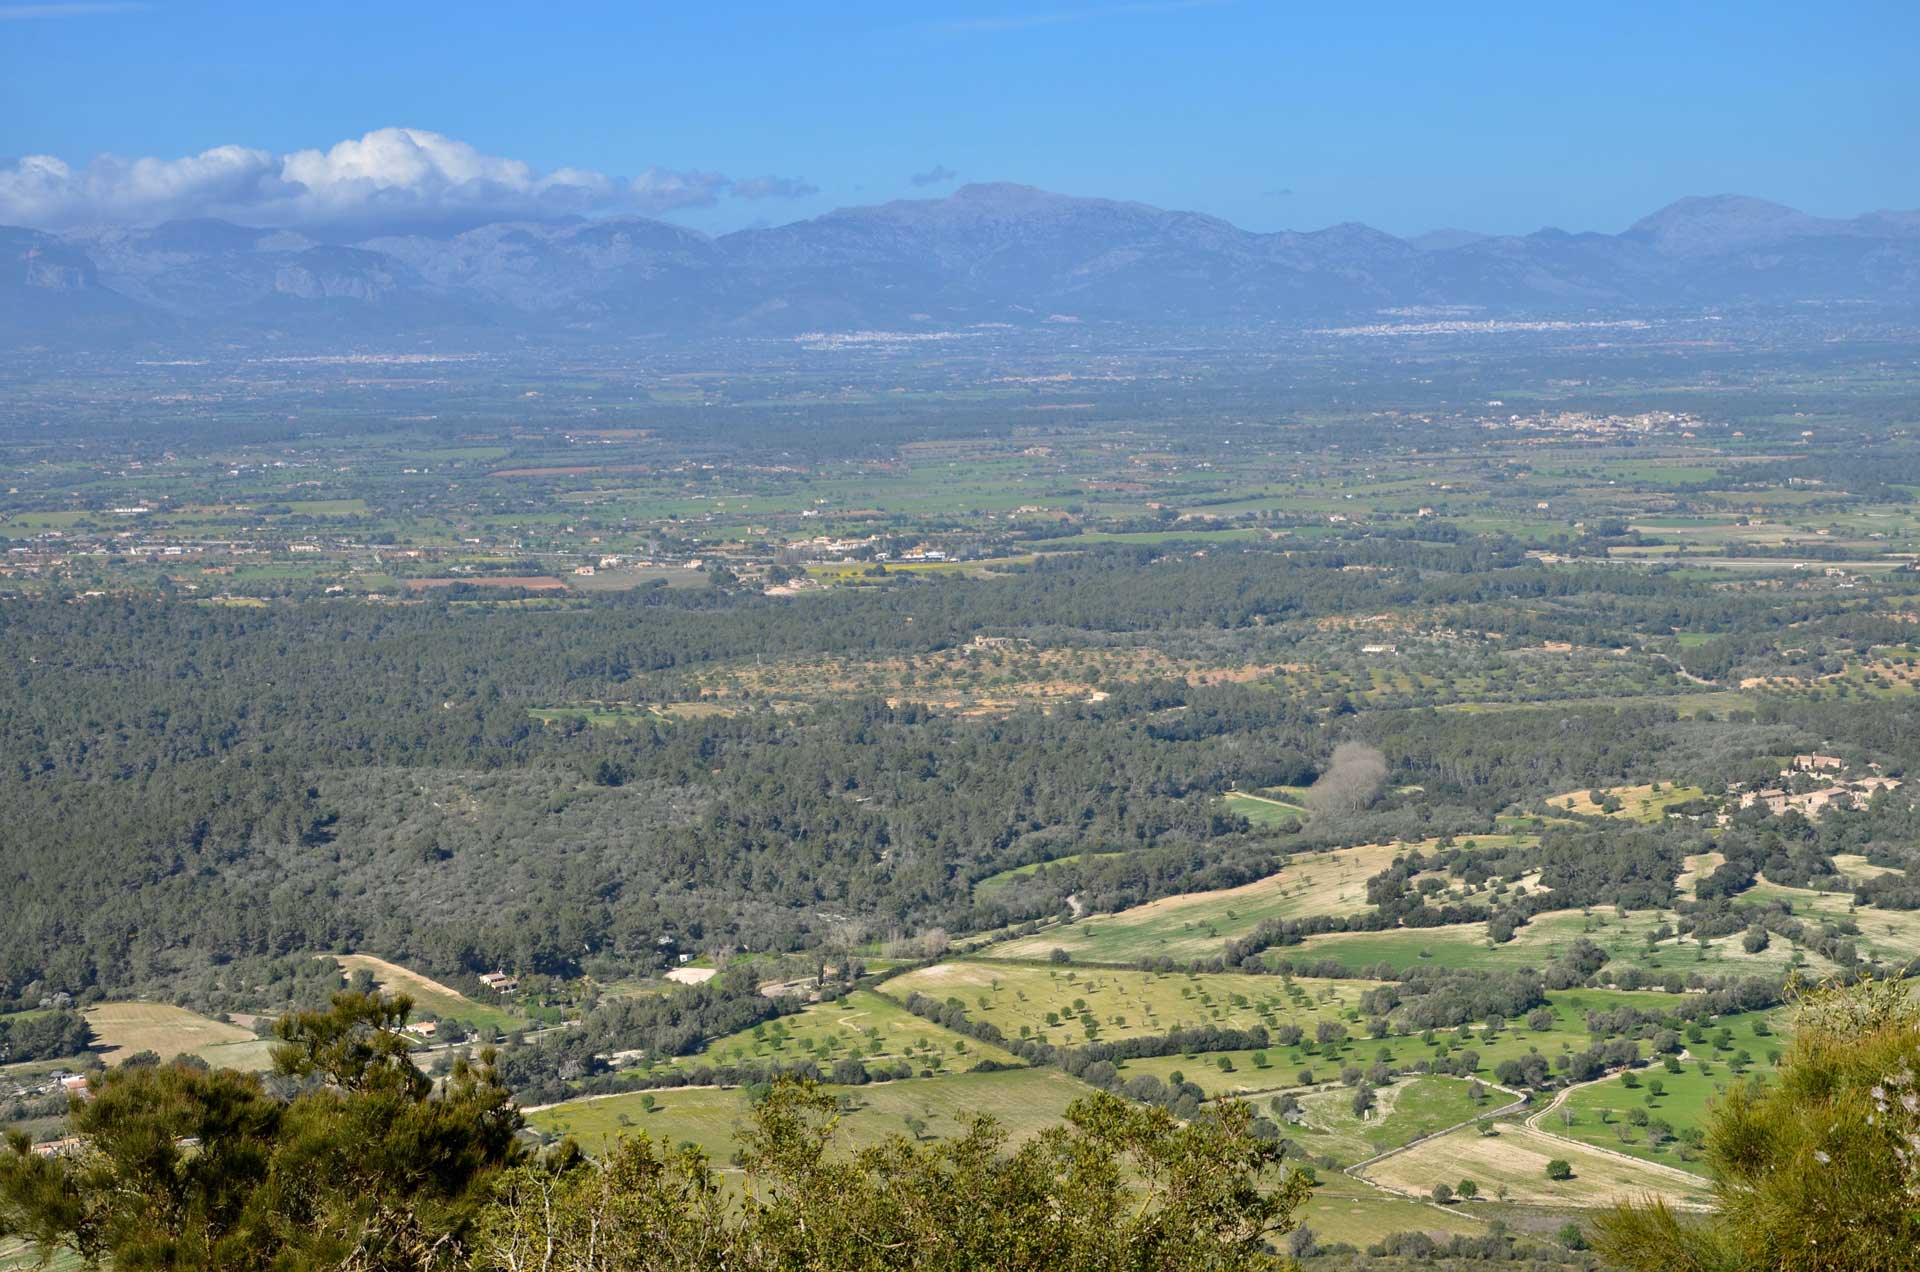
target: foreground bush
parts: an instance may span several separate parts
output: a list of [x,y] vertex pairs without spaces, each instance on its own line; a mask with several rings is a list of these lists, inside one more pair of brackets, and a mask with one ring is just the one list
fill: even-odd
[[197,1061],[125,1065],[94,1080],[89,1098],[72,1103],[75,1151],[42,1157],[19,1135],[0,1154],[0,1236],[25,1236],[48,1257],[64,1249],[117,1272],[322,1272],[787,1272],[800,1269],[1003,1269],[1007,1272],[1234,1272],[1283,1266],[1269,1246],[1290,1231],[1310,1185],[1301,1171],[1280,1172],[1281,1148],[1256,1134],[1251,1109],[1230,1103],[1185,1123],[1103,1093],[1073,1105],[1065,1122],[1012,1151],[991,1118],[977,1117],[960,1138],[923,1144],[900,1137],[856,1154],[838,1149],[834,1100],[809,1086],[782,1080],[757,1104],[739,1142],[747,1195],[721,1191],[718,1172],[697,1151],[667,1151],[640,1135],[592,1163],[569,1141],[535,1161],[515,1141],[522,1123],[486,1052],[479,1067],[460,1063],[439,1089],[413,1065],[399,1031],[411,1006],[406,999],[348,992],[335,995],[329,1011],[293,1014],[277,1024],[276,1079],[210,1070]]
[[1776,1269],[1843,1272],[1899,1272],[1920,1268],[1920,1014],[1904,983],[1868,983],[1808,995],[1796,1013],[1793,1040],[1773,1085],[1736,1087],[1714,1107],[1705,1149],[1716,1176],[1719,1213],[1711,1222],[1691,1222],[1661,1204],[1621,1207],[1601,1220],[1596,1245],[1611,1261],[1643,1272],[1771,1272]]
[[958,1138],[921,1144],[900,1137],[858,1153],[835,1152],[834,1101],[806,1086],[783,1082],[756,1108],[740,1142],[747,1198],[724,1197],[716,1171],[697,1150],[666,1151],[643,1135],[627,1140],[597,1164],[563,1154],[552,1163],[524,1165],[508,1175],[479,1243],[476,1266],[489,1272],[662,1272],[922,1269],[1017,1272],[1231,1272],[1287,1266],[1268,1246],[1295,1227],[1294,1212],[1310,1190],[1301,1171],[1274,1178],[1281,1150],[1253,1136],[1251,1110],[1234,1103],[1184,1126],[1163,1109],[1142,1109],[1105,1093],[1077,1102],[1061,1125],[1010,1151],[992,1119],[981,1116]]
[[294,1094],[278,1096],[256,1075],[211,1070],[196,1062],[121,1067],[93,1080],[90,1099],[74,1101],[71,1121],[79,1152],[39,1157],[19,1135],[0,1154],[0,1234],[26,1236],[48,1253],[64,1248],[123,1272],[150,1268],[293,1272],[326,1269],[396,1270],[447,1266],[485,1208],[492,1176],[520,1159],[514,1137],[522,1122],[489,1065],[458,1065],[440,1092],[412,1063],[397,1030],[411,1006],[407,999],[341,992],[327,1012],[299,1013],[279,1021],[275,1068]]

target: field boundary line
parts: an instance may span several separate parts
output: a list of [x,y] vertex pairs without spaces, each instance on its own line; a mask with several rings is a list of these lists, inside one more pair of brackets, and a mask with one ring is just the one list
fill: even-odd
[[1371,1180],[1362,1179],[1358,1172],[1388,1158],[1406,1152],[1419,1145],[1487,1119],[1499,1117],[1523,1107],[1530,1102],[1531,1096],[1496,1083],[1482,1082],[1483,1086],[1501,1091],[1516,1098],[1507,1104],[1438,1130],[1433,1131],[1344,1168],[1342,1172],[1370,1186],[1401,1195],[1418,1199],[1417,1195]]
[[[1594,1079],[1563,1088],[1554,1100],[1523,1121],[1526,1128],[1549,1139],[1622,1162],[1650,1169],[1678,1180],[1687,1180],[1700,1187],[1712,1187],[1712,1179],[1664,1163],[1651,1161],[1557,1133],[1540,1124],[1541,1120],[1558,1108],[1576,1091],[1611,1080],[1628,1069],[1624,1067]],[[1684,1203],[1674,1202],[1675,1208],[1709,1210],[1713,1208]]]

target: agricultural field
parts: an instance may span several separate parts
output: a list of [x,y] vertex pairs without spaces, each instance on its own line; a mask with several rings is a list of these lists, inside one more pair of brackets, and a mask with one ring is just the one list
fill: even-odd
[[376,985],[386,993],[403,993],[413,998],[416,1019],[430,1015],[437,1019],[457,1019],[471,1026],[492,1026],[503,1031],[524,1027],[527,1019],[498,1006],[480,1003],[433,979],[389,961],[362,954],[328,955],[342,967],[344,975],[363,969],[372,974]]
[[[1897,965],[1913,959],[1920,950],[1920,911],[1906,911],[1881,908],[1855,908],[1852,893],[1832,893],[1774,884],[1763,878],[1738,898],[1748,902],[1780,901],[1788,904],[1796,915],[1809,920],[1857,923],[1858,933],[1851,937],[1861,957],[1869,961]],[[1774,946],[1785,944],[1776,938]]]
[[1711,1103],[1733,1085],[1769,1081],[1773,1061],[1786,1049],[1777,1013],[1729,1016],[1703,1029],[1699,1040],[1687,1033],[1687,1054],[1670,1066],[1655,1062],[1641,1069],[1570,1089],[1534,1119],[1548,1131],[1620,1153],[1705,1175],[1705,1167],[1685,1140],[1704,1129]]
[[196,1056],[217,1068],[259,1070],[271,1067],[270,1042],[257,1037],[252,1031],[212,1019],[186,1009],[158,1003],[120,1002],[97,1004],[83,1013],[95,1034],[97,1051],[104,1062],[111,1066],[138,1052],[153,1051],[164,1061],[182,1055]]
[[1001,871],[978,881],[974,884],[973,895],[976,900],[990,899],[997,893],[1004,891],[1010,883],[1032,874],[1046,866],[1112,858],[1122,855],[1118,853],[1080,853],[1043,862],[1038,862]]
[[1357,999],[1373,982],[1354,980],[1303,980],[1291,983],[1278,977],[1241,974],[1165,974],[1125,969],[966,961],[944,963],[910,972],[886,982],[888,994],[901,998],[914,991],[940,1001],[957,1000],[972,1020],[996,1025],[1009,1038],[1036,1038],[1053,1044],[1078,1045],[1090,1039],[1162,1034],[1181,1027],[1245,1028],[1291,1022],[1311,1031],[1320,1020],[1345,1021],[1357,1016]]
[[1318,1185],[1298,1216],[1322,1243],[1348,1243],[1362,1248],[1390,1233],[1419,1231],[1443,1239],[1454,1234],[1477,1235],[1487,1232],[1487,1221],[1465,1206],[1442,1207],[1393,1194],[1338,1173],[1320,1172]]
[[912,1014],[882,994],[859,990],[838,1001],[812,1005],[798,1014],[782,1017],[737,1034],[715,1040],[700,1051],[675,1061],[679,1065],[735,1063],[754,1060],[787,1061],[813,1059],[824,1069],[845,1058],[879,1062],[905,1059],[916,1067],[941,1072],[963,1071],[985,1060],[1012,1066],[1020,1061],[1001,1048],[966,1037]]
[[1305,805],[1293,799],[1283,798],[1271,790],[1256,792],[1231,791],[1222,796],[1221,801],[1226,808],[1244,817],[1253,825],[1263,827],[1296,825],[1305,821],[1310,815]]
[[[267,1045],[233,1025],[323,1000],[341,970],[413,997],[417,1013],[514,1034],[577,1006],[580,1028],[526,1031],[503,1068],[536,1129],[601,1149],[623,1134],[702,1145],[724,1166],[755,1090],[681,1087],[586,1099],[600,1085],[741,1064],[906,1067],[914,1077],[835,1086],[851,1142],[951,1133],[985,1110],[1029,1137],[1092,1089],[1059,1067],[1015,1068],[1023,1041],[1071,1048],[1201,1027],[1269,1030],[1269,1045],[1102,1061],[1101,1082],[1249,1100],[1321,1174],[1304,1217],[1324,1241],[1368,1242],[1389,1231],[1550,1233],[1572,1211],[1645,1190],[1696,1206],[1706,1187],[1693,1137],[1733,1083],[1774,1079],[1781,1011],[1682,1025],[1684,1054],[1504,1111],[1503,1063],[1570,1072],[1617,1007],[1672,1019],[1689,978],[1751,978],[1728,1001],[1778,1002],[1780,986],[1920,956],[1920,913],[1856,904],[1849,883],[1892,885],[1916,824],[1920,601],[1911,376],[1835,349],[1776,361],[1742,386],[1623,332],[1539,377],[1536,337],[1365,341],[1390,390],[1314,354],[1260,370],[1136,349],[1085,368],[1067,346],[972,330],[939,347],[803,349],[774,374],[661,347],[615,365],[438,364],[432,393],[338,378],[321,366],[129,369],[97,400],[31,371],[0,513],[13,668],[0,701],[22,744],[0,771],[22,925],[4,936],[12,1009],[85,1002],[109,1064],[144,1049],[257,1068]],[[1809,823],[1736,806],[1808,750],[1910,786]],[[1267,924],[1338,917],[1352,926],[1258,951],[1262,974],[1146,971],[1214,959]],[[60,1131],[50,1060],[13,1067],[17,1126]],[[131,934],[111,959],[62,948],[76,906]],[[813,968],[854,954],[872,977],[842,1001],[811,1001]],[[914,992],[1005,1033],[993,1046],[905,1011]],[[1416,975],[1393,1021],[1360,1010],[1377,977]],[[180,865],[163,879],[126,844],[149,821]],[[1363,790],[1331,779],[1348,744],[1378,761]],[[215,666],[233,710],[195,711],[195,674]],[[1800,942],[1749,927],[1774,902],[1807,923]],[[498,966],[539,991],[494,998],[470,978]],[[1504,1016],[1532,987],[1486,980],[1540,971],[1546,1009]],[[1751,888],[1702,887],[1727,862],[1763,871]],[[1422,1198],[1466,1177],[1480,1197],[1447,1207]],[[54,817],[54,792],[85,790],[88,817]],[[1812,429],[1864,439],[1844,456],[1805,442]],[[1401,884],[1395,857],[1453,853]],[[1597,971],[1564,958],[1588,941],[1609,956]],[[250,419],[233,429],[216,404],[245,395]],[[1397,1033],[1411,1017],[1467,1022]]]
[[1413,845],[1377,844],[1295,857],[1273,876],[1231,889],[1176,895],[1112,914],[1088,915],[1073,923],[988,947],[984,957],[1012,959],[1047,958],[1053,949],[1064,949],[1076,962],[1123,963],[1164,956],[1181,962],[1217,954],[1227,941],[1249,933],[1263,920],[1325,914],[1357,913],[1367,908],[1365,883]]
[[1548,806],[1570,814],[1589,816],[1614,816],[1645,823],[1663,819],[1671,807],[1703,798],[1706,794],[1701,788],[1657,783],[1599,789],[1580,790],[1548,798]]
[[1123,1079],[1148,1074],[1169,1083],[1178,1078],[1201,1088],[1208,1098],[1246,1098],[1299,1087],[1298,1065],[1285,1062],[1305,1056],[1287,1048],[1272,1047],[1261,1049],[1240,1049],[1192,1054],[1134,1058],[1116,1062]]
[[[1604,1208],[1621,1201],[1657,1197],[1680,1209],[1702,1210],[1710,1201],[1707,1182],[1694,1175],[1661,1165],[1644,1162],[1508,1122],[1496,1124],[1492,1136],[1470,1126],[1418,1144],[1362,1168],[1357,1174],[1369,1182],[1407,1196],[1427,1197],[1435,1183],[1474,1179],[1481,1195],[1518,1204],[1578,1208]],[[1553,1159],[1569,1162],[1573,1176],[1561,1182],[1547,1178],[1546,1168]]]
[[1396,1147],[1474,1119],[1513,1101],[1517,1097],[1487,1085],[1475,1100],[1469,1080],[1439,1076],[1408,1076],[1372,1089],[1376,1107],[1362,1117],[1352,1110],[1354,1091],[1341,1085],[1326,1086],[1300,1095],[1301,1119],[1284,1127],[1284,1133],[1309,1155],[1329,1158],[1341,1166],[1353,1165]]
[[[821,1089],[843,1100],[844,1145],[854,1148],[877,1143],[891,1135],[912,1134],[908,1118],[920,1123],[923,1136],[947,1136],[963,1131],[969,1118],[981,1113],[993,1115],[1016,1143],[1057,1123],[1071,1103],[1092,1094],[1092,1088],[1055,1069],[1021,1069],[990,1073],[966,1073]],[[733,1150],[733,1135],[749,1109],[749,1093],[740,1088],[670,1088],[657,1091],[576,1100],[529,1112],[528,1123],[543,1134],[572,1135],[590,1152],[600,1151],[621,1135],[643,1132],[668,1145],[691,1141],[721,1165],[727,1162]]]
[[[1835,964],[1812,950],[1797,948],[1785,938],[1775,938],[1764,951],[1747,952],[1739,932],[1702,941],[1672,934],[1673,915],[1668,911],[1642,910],[1621,914],[1612,908],[1545,911],[1517,929],[1511,941],[1495,944],[1485,923],[1438,925],[1430,928],[1318,934],[1266,953],[1270,964],[1285,960],[1297,966],[1332,958],[1353,969],[1371,969],[1383,962],[1396,969],[1426,965],[1456,968],[1481,967],[1503,969],[1542,968],[1582,938],[1609,952],[1609,969],[1638,968],[1654,977],[1695,972],[1779,976],[1798,966],[1811,975],[1826,974]],[[1661,926],[1669,927],[1669,934],[1654,940]]]

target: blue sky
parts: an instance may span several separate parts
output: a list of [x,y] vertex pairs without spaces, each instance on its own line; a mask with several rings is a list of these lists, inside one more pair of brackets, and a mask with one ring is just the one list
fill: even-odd
[[[1614,231],[1681,194],[1745,192],[1831,216],[1920,203],[1920,3],[1415,4],[1105,3],[1100,0],[903,4],[201,4],[145,4],[0,4],[0,157],[52,156],[65,166],[13,173],[14,219],[106,219],[213,209],[245,220],[261,174],[244,178],[128,165],[233,146],[277,158],[393,127],[428,130],[488,156],[523,162],[545,198],[544,173],[567,168],[608,180],[626,206],[714,230],[816,214],[843,204],[944,193],[953,182],[911,177],[942,172],[1207,211],[1254,229],[1313,228],[1351,219],[1403,234],[1446,225],[1515,233],[1545,225]],[[684,197],[632,194],[626,183],[648,171]],[[283,221],[321,214],[274,194]],[[87,169],[104,152],[128,162]]]

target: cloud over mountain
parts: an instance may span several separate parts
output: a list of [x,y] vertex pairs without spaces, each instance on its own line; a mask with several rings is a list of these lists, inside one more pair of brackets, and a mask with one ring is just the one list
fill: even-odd
[[909,180],[912,185],[919,187],[948,184],[956,180],[959,174],[943,164],[937,164],[928,170],[911,174]]
[[281,154],[230,144],[178,159],[97,157],[78,169],[53,156],[30,155],[0,169],[0,223],[52,228],[105,224],[150,224],[184,217],[218,217],[251,224],[296,227],[387,227],[622,212],[657,214],[713,204],[723,197],[798,199],[818,192],[801,178],[767,176],[736,180],[720,173],[649,168],[629,180],[579,167],[539,171],[523,161],[484,153],[465,142],[423,129],[383,128],[329,147]]

